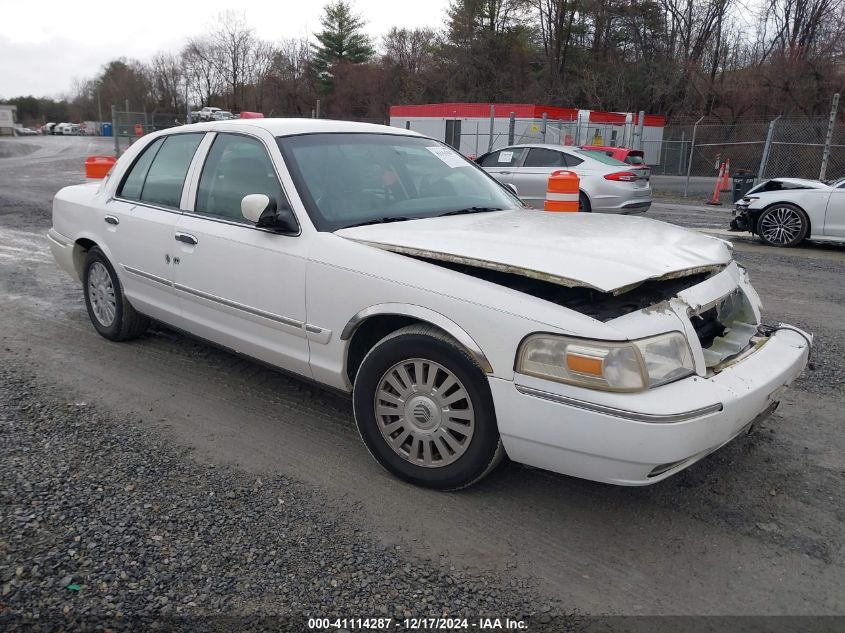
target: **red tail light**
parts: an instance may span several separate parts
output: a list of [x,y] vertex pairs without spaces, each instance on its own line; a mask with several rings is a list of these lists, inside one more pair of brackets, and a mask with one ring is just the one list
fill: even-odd
[[634,182],[638,180],[639,176],[633,172],[627,171],[617,172],[605,175],[604,179],[613,181],[630,182]]

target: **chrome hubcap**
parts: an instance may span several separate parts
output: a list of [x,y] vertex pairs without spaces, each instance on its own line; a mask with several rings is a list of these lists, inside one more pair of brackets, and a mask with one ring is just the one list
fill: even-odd
[[452,372],[436,362],[415,358],[398,363],[385,372],[378,384],[374,402],[377,424],[382,436],[395,453],[415,465],[433,468],[446,466],[460,458],[468,449],[474,432],[475,420],[472,402],[464,386]]
[[105,327],[109,327],[114,322],[116,307],[114,288],[111,277],[103,264],[99,262],[94,262],[89,269],[88,282],[88,296],[94,314],[99,323]]
[[785,244],[794,241],[800,234],[802,227],[802,219],[797,211],[791,208],[785,207],[771,209],[761,220],[760,225],[760,233],[768,242],[779,244]]

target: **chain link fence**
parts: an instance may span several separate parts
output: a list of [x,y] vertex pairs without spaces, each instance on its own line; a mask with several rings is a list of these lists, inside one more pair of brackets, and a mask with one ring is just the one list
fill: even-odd
[[143,112],[121,111],[112,109],[112,123],[111,132],[114,137],[115,151],[118,156],[137,139],[149,133],[185,124],[184,114],[180,115],[160,112]]
[[[834,180],[845,176],[845,123],[835,124],[830,144],[826,144],[830,121],[830,117],[807,117],[795,118],[780,117],[770,120],[754,120],[728,124],[703,120],[695,124],[666,126],[663,141],[644,141],[644,145],[657,142],[661,145],[660,162],[652,166],[654,174],[674,176],[712,177],[718,174],[720,162],[729,161],[731,172],[744,171],[755,174],[758,179],[785,177]],[[828,151],[825,163],[825,147]]]

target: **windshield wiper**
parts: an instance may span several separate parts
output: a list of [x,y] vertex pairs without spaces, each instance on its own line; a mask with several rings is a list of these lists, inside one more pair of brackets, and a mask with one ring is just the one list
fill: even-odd
[[391,217],[386,217],[374,219],[350,225],[343,228],[350,228],[362,226],[386,223],[405,221],[409,220],[412,218],[401,216],[389,216]]
[[499,211],[503,210],[502,208],[492,207],[472,206],[466,208],[450,211],[440,214],[439,218],[440,217],[447,216],[468,214],[486,212]]

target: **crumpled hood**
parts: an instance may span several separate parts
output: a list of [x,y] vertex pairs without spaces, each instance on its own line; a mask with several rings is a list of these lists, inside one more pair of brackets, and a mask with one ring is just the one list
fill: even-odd
[[577,213],[551,213],[529,210],[515,210],[415,220],[342,229],[335,232],[339,236],[393,252],[508,272],[572,287],[583,286],[607,292],[616,291],[646,280],[720,268],[732,260],[727,242],[666,223],[637,216]]

